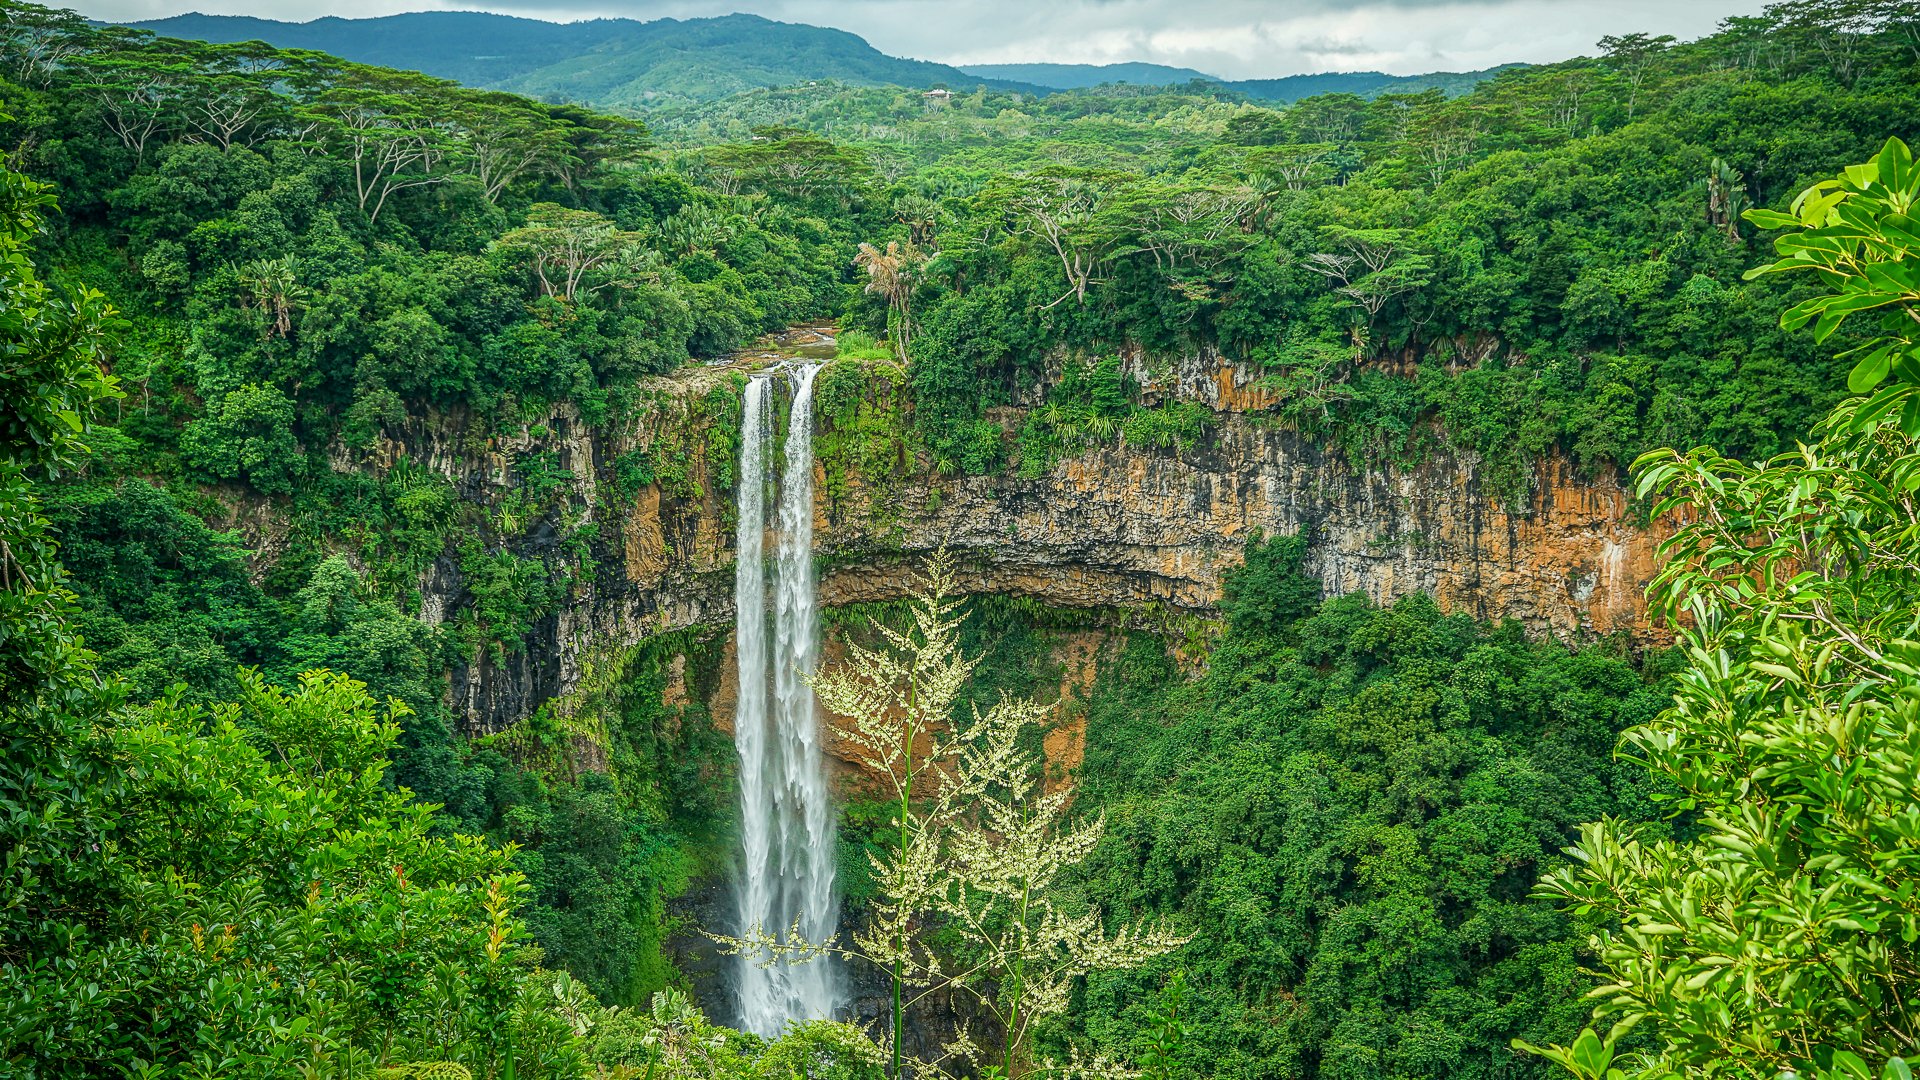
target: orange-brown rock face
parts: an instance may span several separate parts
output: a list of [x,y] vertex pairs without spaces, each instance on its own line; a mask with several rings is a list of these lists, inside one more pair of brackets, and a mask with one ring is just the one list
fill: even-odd
[[[1364,473],[1297,433],[1255,428],[1244,416],[1223,413],[1210,437],[1189,453],[1105,448],[1059,464],[1044,478],[1027,482],[994,477],[941,481],[909,496],[906,548],[914,556],[944,544],[964,558],[968,588],[1033,595],[1066,606],[1141,606],[1203,611],[1218,603],[1223,572],[1238,564],[1252,535],[1307,531],[1311,539],[1308,566],[1331,594],[1361,591],[1382,603],[1415,592],[1431,592],[1445,608],[1485,618],[1518,618],[1536,632],[1562,635],[1644,629],[1643,589],[1653,574],[1655,537],[1627,519],[1628,495],[1615,481],[1579,478],[1564,461],[1541,462],[1529,513],[1504,508],[1480,482],[1472,459],[1440,454],[1415,469]],[[896,556],[830,571],[823,584],[823,603],[879,599],[899,593],[905,575]],[[859,537],[828,529],[826,551],[859,550]]]
[[[1213,410],[1208,432],[1187,450],[1109,444],[1057,462],[1043,475],[940,476],[904,450],[823,456],[816,464],[816,544],[823,606],[890,600],[905,596],[925,555],[944,545],[958,557],[965,589],[1031,596],[1054,605],[1120,611],[1141,625],[1165,625],[1169,617],[1209,615],[1253,534],[1308,532],[1308,567],[1332,594],[1359,590],[1382,602],[1425,590],[1445,608],[1489,619],[1517,618],[1535,633],[1569,638],[1618,631],[1646,634],[1642,591],[1655,572],[1657,535],[1633,523],[1627,494],[1614,476],[1587,477],[1557,457],[1536,462],[1531,494],[1520,507],[1503,504],[1472,455],[1440,450],[1415,467],[1363,470],[1313,438],[1274,425],[1270,397],[1244,370],[1203,355],[1155,372],[1135,355],[1127,361],[1150,403],[1192,399]],[[577,477],[571,513],[595,528],[590,571],[516,653],[481,657],[453,674],[453,696],[471,730],[497,730],[578,686],[591,658],[687,626],[725,633],[732,623],[732,461],[741,375],[769,362],[755,354],[728,366],[695,368],[644,383],[645,407],[631,420],[597,431],[560,412],[509,445],[470,446],[433,425],[419,424],[380,448],[388,462],[402,455],[446,474],[470,502],[499,502],[511,485],[509,453],[551,449]],[[424,617],[449,618],[464,601],[458,567],[444,558],[422,578]],[[650,459],[653,482],[623,491],[610,478],[631,453]],[[995,412],[1012,437],[1034,399]],[[876,373],[872,399],[891,403],[898,392]],[[836,426],[822,417],[820,443],[830,447]]]
[[[1657,534],[1629,517],[1629,495],[1612,475],[1588,477],[1557,456],[1536,463],[1530,499],[1509,507],[1490,489],[1474,456],[1440,451],[1416,467],[1364,471],[1309,437],[1273,426],[1256,412],[1270,401],[1239,369],[1218,364],[1210,371],[1176,371],[1148,392],[1196,398],[1215,409],[1213,429],[1192,449],[1180,451],[1110,445],[1058,463],[1043,477],[924,478],[895,492],[888,516],[869,506],[839,507],[816,522],[823,551],[837,560],[823,582],[823,603],[841,603],[899,596],[910,563],[943,543],[964,558],[968,588],[1030,595],[1068,606],[1145,607],[1203,613],[1219,601],[1223,572],[1238,564],[1252,535],[1306,531],[1311,539],[1308,567],[1333,595],[1360,590],[1381,603],[1415,592],[1431,592],[1445,608],[1489,619],[1516,618],[1535,632],[1570,638],[1589,633],[1646,632],[1644,589],[1655,573]],[[868,520],[898,521],[894,544],[883,545]]]

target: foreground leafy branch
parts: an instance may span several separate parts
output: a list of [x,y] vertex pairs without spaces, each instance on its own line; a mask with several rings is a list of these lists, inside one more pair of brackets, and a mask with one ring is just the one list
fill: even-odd
[[[1669,563],[1651,590],[1690,658],[1669,711],[1626,735],[1622,752],[1674,786],[1676,808],[1695,822],[1692,839],[1651,841],[1615,819],[1585,826],[1571,866],[1545,879],[1540,893],[1619,921],[1593,941],[1604,971],[1595,1018],[1613,1023],[1606,1037],[1589,1030],[1571,1047],[1536,1050],[1585,1077],[1909,1077],[1907,1059],[1920,1054],[1920,639],[1920,414],[1915,337],[1905,326],[1915,301],[1920,242],[1908,217],[1920,180],[1906,146],[1891,140],[1878,157],[1800,195],[1793,216],[1754,210],[1749,220],[1794,229],[1777,242],[1784,259],[1759,273],[1812,268],[1831,291],[1789,310],[1782,322],[1828,336],[1851,312],[1880,311],[1883,334],[1867,345],[1850,381],[1857,396],[1833,411],[1810,445],[1755,466],[1703,449],[1649,453],[1636,466],[1641,494],[1659,494],[1656,511],[1686,522],[1663,548]],[[1637,1026],[1652,1036],[1652,1050],[1626,1054],[1622,1039]]]

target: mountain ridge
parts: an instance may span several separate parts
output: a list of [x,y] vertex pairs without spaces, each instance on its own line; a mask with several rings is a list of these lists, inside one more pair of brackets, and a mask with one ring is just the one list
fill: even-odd
[[1391,93],[1416,93],[1437,88],[1452,97],[1468,93],[1475,86],[1504,72],[1530,66],[1522,63],[1508,63],[1484,69],[1462,72],[1433,72],[1399,77],[1378,71],[1298,74],[1276,78],[1232,81],[1224,84],[1253,98],[1270,102],[1287,103],[1326,93],[1350,93],[1369,98]]
[[1194,69],[1142,62],[1129,62],[1099,65],[1036,62],[1026,63],[960,65],[961,70],[977,76],[1017,80],[1061,91],[1092,88],[1106,83],[1126,83],[1147,86],[1181,86],[1197,80],[1216,84],[1260,101],[1286,103],[1323,93],[1352,93],[1368,98],[1387,93],[1414,93],[1437,88],[1451,96],[1463,94],[1485,79],[1525,64],[1508,64],[1472,71],[1394,75],[1377,71],[1303,73],[1267,79],[1226,79]]
[[1024,82],[1059,90],[1084,89],[1108,83],[1131,83],[1143,85],[1179,85],[1194,80],[1224,83],[1229,81],[1215,75],[1194,69],[1147,62],[1123,62],[1104,64],[1085,64],[1033,62],[1028,63],[970,64],[957,65],[960,70],[976,76]]
[[471,85],[608,108],[633,109],[667,103],[698,103],[750,90],[829,80],[850,84],[969,90],[979,87],[1044,95],[1116,82],[1168,86],[1203,80],[1260,101],[1286,103],[1324,92],[1350,92],[1365,97],[1438,88],[1455,96],[1515,64],[1478,71],[1396,76],[1378,72],[1323,73],[1256,80],[1226,80],[1189,68],[1141,62],[1102,65],[1034,63],[955,66],[886,54],[850,31],[741,13],[690,19],[603,18],[569,23],[475,11],[425,11],[358,19],[326,16],[303,22],[193,12],[124,24],[166,36],[225,43],[260,39],[278,47],[311,49],[374,65],[414,70]]
[[167,36],[215,42],[265,41],[278,47],[315,49],[361,63],[412,70],[473,85],[608,107],[636,107],[660,101],[707,101],[745,90],[831,79],[851,84],[970,89],[985,84],[999,89],[1046,93],[1048,88],[974,76],[944,64],[889,56],[851,32],[739,13],[700,19],[605,19],[564,23],[479,12],[416,12],[362,19],[330,16],[304,22],[194,13],[125,24]]

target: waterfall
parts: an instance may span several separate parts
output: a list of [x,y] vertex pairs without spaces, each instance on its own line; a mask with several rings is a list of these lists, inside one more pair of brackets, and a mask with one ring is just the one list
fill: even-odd
[[[775,895],[773,875],[768,872],[772,843],[773,796],[769,787],[768,670],[764,551],[766,484],[765,449],[769,425],[770,378],[753,377],[744,393],[740,464],[736,487],[736,651],[738,679],[734,735],[739,758],[743,859],[738,891],[739,932],[745,933],[755,925],[776,933],[784,926],[774,917]],[[762,1019],[779,1016],[772,970],[760,970],[751,954],[742,954],[737,988],[743,1025],[759,1033]]]
[[[739,677],[734,736],[740,759],[743,858],[738,911],[741,932],[755,926],[783,937],[795,924],[806,941],[822,943],[835,933],[838,915],[834,892],[836,840],[811,689],[802,678],[817,663],[819,623],[812,559],[812,389],[818,363],[797,369],[778,505],[778,544],[773,570],[773,648],[769,653],[765,556],[767,445],[770,428],[772,379],[752,378],[745,397],[737,504],[736,643]],[[832,1017],[844,1002],[838,965],[829,959],[762,967],[757,956],[742,956],[737,978],[742,1026],[763,1037],[778,1036],[790,1020]]]

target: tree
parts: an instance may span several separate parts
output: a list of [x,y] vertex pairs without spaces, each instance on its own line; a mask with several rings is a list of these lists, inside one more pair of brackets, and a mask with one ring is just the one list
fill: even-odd
[[1127,178],[1112,172],[1056,167],[1013,180],[999,194],[1013,219],[1015,232],[1035,239],[1058,259],[1069,290],[1046,306],[1051,308],[1071,297],[1084,306],[1089,285],[1097,283],[1096,275],[1124,238],[1108,212],[1119,192],[1126,186]]
[[659,223],[656,229],[657,241],[668,253],[677,256],[701,252],[716,252],[732,238],[732,231],[718,213],[705,203],[688,203]]
[[[1752,275],[1815,268],[1827,291],[1786,311],[1781,324],[1827,338],[1855,312],[1878,311],[1887,335],[1869,341],[1849,383],[1856,394],[1820,424],[1814,443],[1754,466],[1706,449],[1652,452],[1635,464],[1640,492],[1683,523],[1662,549],[1669,561],[1651,591],[1691,659],[1668,711],[1625,737],[1624,753],[1667,782],[1697,824],[1698,838],[1655,840],[1611,819],[1585,827],[1571,867],[1542,881],[1541,893],[1619,920],[1594,940],[1607,976],[1594,1017],[1617,1022],[1605,1038],[1590,1030],[1571,1046],[1540,1051],[1582,1076],[1703,1077],[1713,1076],[1906,1077],[1919,1050],[1920,818],[1913,777],[1920,774],[1920,539],[1920,510],[1911,496],[1920,479],[1920,350],[1911,331],[1920,300],[1910,263],[1920,246],[1904,214],[1920,197],[1920,171],[1904,144],[1891,139],[1876,157],[1800,194],[1790,215],[1756,210],[1746,216],[1760,226],[1787,230],[1776,243],[1784,258]],[[1622,1034],[1642,1025],[1655,1048],[1641,1055],[1617,1054]]]
[[1563,72],[1543,89],[1548,92],[1543,96],[1549,126],[1562,132],[1569,138],[1577,137],[1581,132],[1582,111],[1581,106],[1587,73],[1579,70]]
[[893,216],[895,221],[908,227],[910,244],[929,250],[937,250],[936,232],[941,216],[941,207],[938,200],[916,193],[909,193],[895,200],[893,204]]
[[41,280],[28,256],[44,209],[53,204],[48,188],[0,165],[0,396],[0,853],[0,1059],[11,1063],[32,1052],[19,1049],[61,1036],[53,1018],[70,1006],[61,998],[87,985],[56,960],[88,936],[88,920],[76,902],[110,885],[112,851],[101,848],[112,823],[100,803],[121,782],[102,731],[117,700],[117,688],[98,685],[89,655],[68,624],[74,602],[36,489],[37,481],[70,472],[84,461],[97,413],[120,392],[100,367],[115,315],[99,293],[84,289],[64,298]]
[[441,105],[453,98],[453,84],[423,75],[345,64],[337,80],[302,111],[325,143],[335,148],[350,162],[357,205],[371,223],[377,220],[388,200],[399,191],[443,182],[442,168],[457,149],[453,136],[439,115]]
[[[461,1063],[480,1075],[577,1076],[581,1064],[571,1031],[540,1003],[514,962],[524,930],[511,910],[524,885],[508,869],[508,854],[473,837],[439,835],[432,810],[382,781],[403,709],[379,710],[352,679],[317,671],[289,693],[243,672],[238,699],[206,709],[168,697],[128,718],[112,736],[122,782],[102,796],[118,865],[106,888],[75,900],[89,927],[69,944],[57,994],[25,1003],[41,1015],[42,1029],[5,1031],[8,1061],[28,1064],[29,1075],[89,1075],[73,1065],[119,1067],[138,1076],[234,1073],[289,1080],[318,1071],[365,1075],[378,1066],[417,1060]],[[20,970],[10,964],[0,983],[17,992]]]
[[92,93],[100,103],[105,124],[140,163],[150,145],[181,120],[180,113],[191,92],[192,70],[166,43],[147,32],[115,27],[98,32],[87,51],[75,60],[83,75],[78,87]]
[[803,200],[827,195],[844,208],[873,171],[862,153],[800,129],[785,127],[763,127],[754,129],[751,143],[718,146],[706,152],[706,159],[713,167],[731,176],[735,186]]
[[1601,38],[1597,44],[1609,62],[1621,74],[1628,84],[1627,119],[1631,122],[1636,109],[1638,95],[1650,65],[1676,41],[1672,35],[1651,36],[1641,31],[1625,35],[1609,35]]
[[1879,334],[1844,355],[1859,357],[1848,378],[1848,389],[1857,394],[1877,388],[1892,374],[1896,381],[1875,393],[1851,424],[1856,432],[1897,411],[1905,434],[1920,437],[1920,286],[1911,265],[1920,255],[1920,241],[1905,220],[1920,197],[1920,171],[1905,143],[1891,138],[1873,159],[1810,187],[1795,199],[1790,215],[1756,208],[1745,213],[1748,220],[1761,227],[1794,230],[1775,243],[1783,258],[1768,266],[1748,271],[1748,278],[1794,271],[1808,271],[1836,290],[1807,299],[1783,314],[1780,325],[1790,330],[1811,326],[1816,341],[1826,341],[1854,314],[1873,312]]
[[250,383],[231,390],[209,404],[207,415],[188,424],[181,437],[181,452],[189,462],[213,476],[225,479],[244,479],[264,494],[290,494],[301,451],[293,430],[295,411],[292,401],[276,386]]
[[[1480,119],[1474,107],[1461,103],[1451,103],[1435,100],[1420,103],[1411,109],[1404,137],[1425,165],[1430,185],[1436,189],[1458,167],[1470,160],[1478,144],[1480,132]],[[1578,74],[1564,77],[1557,99],[1556,123],[1571,127],[1578,116]]]
[[252,142],[245,137],[271,111],[285,104],[273,88],[291,61],[297,60],[297,54],[290,55],[258,41],[207,46],[188,61],[198,73],[187,114],[187,123],[209,141],[224,149],[237,142]]
[[243,290],[242,305],[249,310],[257,312],[263,323],[262,338],[289,337],[293,329],[293,315],[307,303],[309,292],[299,281],[294,256],[286,255],[279,258],[255,260],[238,269],[237,275]]
[[1121,201],[1115,212],[1130,217],[1132,250],[1150,253],[1156,269],[1169,280],[1172,288],[1190,300],[1207,299],[1231,284],[1230,264],[1252,240],[1241,224],[1253,205],[1256,194],[1247,188],[1222,184],[1189,183],[1172,186],[1149,182],[1133,187]]
[[472,837],[447,835],[432,809],[384,779],[405,706],[380,707],[351,678],[315,671],[289,691],[243,671],[235,699],[209,706],[187,703],[181,688],[140,709],[124,709],[125,688],[84,649],[67,622],[73,606],[34,487],[80,464],[96,410],[118,390],[101,368],[103,336],[115,319],[96,292],[60,298],[39,281],[25,252],[47,198],[44,188],[0,168],[0,567],[0,1055],[10,1074],[40,1077],[243,1075],[284,1080],[321,1075],[369,1075],[384,1066],[431,1061],[440,1075],[579,1077],[583,1068],[575,1035],[521,966],[524,929],[511,910],[523,885],[508,869],[509,853]]
[[1909,0],[1873,0],[1870,6],[1873,16],[1882,28],[1896,33],[1906,45],[1912,58],[1920,62],[1920,6]]
[[1766,16],[1734,16],[1723,20],[1717,37],[1720,47],[1726,50],[1736,68],[1744,70],[1757,70],[1763,66],[1776,73],[1782,69],[1791,50],[1779,34],[1776,20]]
[[607,115],[569,104],[546,104],[544,108],[548,116],[560,124],[569,150],[541,163],[542,168],[548,170],[570,190],[578,190],[583,180],[592,175],[634,162],[652,145],[646,126],[641,121]]
[[1716,157],[1710,165],[1707,183],[1707,214],[1709,223],[1723,228],[1730,242],[1739,242],[1738,221],[1749,205],[1746,182],[1744,175]]
[[1289,190],[1301,190],[1331,176],[1331,171],[1326,161],[1336,148],[1332,143],[1291,143],[1262,148],[1247,156],[1248,167],[1256,172],[1269,173],[1280,178]]
[[551,203],[538,203],[528,211],[527,224],[500,237],[494,247],[528,259],[544,295],[569,303],[607,288],[636,289],[653,271],[640,234],[617,228],[611,220],[589,211],[571,209]]
[[1334,338],[1310,336],[1294,328],[1262,353],[1266,372],[1259,384],[1279,399],[1278,410],[1283,420],[1304,430],[1324,430],[1334,422],[1336,410],[1356,395],[1348,377],[1355,361],[1363,357],[1362,345],[1367,335],[1357,331],[1350,334],[1351,345]]
[[55,476],[76,466],[89,451],[82,440],[100,404],[119,395],[116,381],[101,370],[106,334],[119,324],[118,316],[98,291],[82,288],[63,298],[41,280],[29,258],[32,240],[41,230],[41,213],[54,204],[50,186],[0,167],[0,342],[5,342],[7,364],[0,366],[0,450],[4,450],[7,468],[17,474],[36,473]]
[[1810,44],[1826,60],[1829,70],[1842,85],[1851,87],[1862,73],[1861,53],[1885,16],[1876,0],[1786,0],[1767,6],[1765,13],[1785,35],[1803,44]]
[[1391,299],[1425,286],[1430,279],[1431,259],[1425,254],[1407,251],[1411,237],[1402,229],[1357,229],[1344,226],[1327,226],[1323,233],[1341,250],[1311,254],[1303,262],[1304,267],[1336,283],[1334,292],[1351,300],[1366,313],[1368,327]]
[[886,298],[890,311],[890,336],[897,355],[903,363],[907,361],[912,329],[911,315],[912,297],[920,282],[920,276],[928,257],[910,241],[903,245],[898,241],[889,241],[884,251],[862,241],[853,263],[868,274],[865,292]]
[[463,92],[454,99],[453,119],[465,143],[457,159],[479,182],[484,198],[494,203],[509,185],[538,168],[560,176],[572,176],[572,170],[561,161],[573,152],[565,128],[528,99],[501,92]]
[[1291,131],[1303,142],[1345,145],[1359,138],[1368,110],[1368,102],[1357,95],[1346,93],[1316,95],[1291,107],[1282,116]]
[[86,49],[90,32],[85,20],[72,11],[49,9],[16,0],[0,0],[0,62],[18,83],[32,87],[45,87],[63,66]]
[[[1038,702],[1004,698],[983,713],[977,711],[953,744],[951,771],[943,780],[921,836],[944,844],[946,864],[933,909],[964,942],[971,969],[949,964],[951,982],[968,991],[1003,1033],[999,1064],[1008,1077],[1061,1072],[1055,1062],[1034,1062],[1029,1043],[1037,1020],[1066,1013],[1076,981],[1092,973],[1130,968],[1181,947],[1188,939],[1165,925],[1128,925],[1108,934],[1099,908],[1069,903],[1058,888],[1062,874],[1085,860],[1102,838],[1104,819],[1068,821],[1065,815],[1074,793],[1071,783],[1046,784],[1042,757],[1022,744],[1027,729],[1044,725],[1053,708]],[[936,610],[942,599],[944,570],[937,567],[922,610]]]

